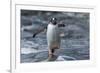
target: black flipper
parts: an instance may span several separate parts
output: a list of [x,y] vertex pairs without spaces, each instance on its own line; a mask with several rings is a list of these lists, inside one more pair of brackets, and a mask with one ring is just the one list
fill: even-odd
[[48,27],[45,27],[41,29],[37,29],[39,30],[35,32],[32,37],[35,38],[37,34],[38,34],[48,29],[46,28]]
[[33,36],[31,37],[35,38],[36,34],[37,33],[33,34]]
[[65,27],[65,24],[58,24],[58,27]]

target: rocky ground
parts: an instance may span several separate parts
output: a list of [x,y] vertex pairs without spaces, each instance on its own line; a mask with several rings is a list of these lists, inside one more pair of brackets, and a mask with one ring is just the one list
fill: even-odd
[[38,32],[36,31],[41,31],[45,29],[46,28],[48,23],[49,23],[50,18],[55,17],[58,19],[58,23],[64,23],[66,26],[62,28],[60,28],[62,34],[63,32],[65,36],[61,37],[61,47],[58,55],[54,61],[65,61],[82,60],[88,60],[89,58],[89,13],[84,13],[68,12],[58,12],[42,11],[21,10],[21,55],[21,63],[39,62],[42,62],[47,61],[48,55],[47,41],[46,36],[46,31],[44,31],[40,33],[34,38],[32,37],[34,33]]

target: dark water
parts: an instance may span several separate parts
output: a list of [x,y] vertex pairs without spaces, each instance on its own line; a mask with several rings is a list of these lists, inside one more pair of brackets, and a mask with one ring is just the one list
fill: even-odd
[[58,57],[53,61],[65,61],[82,60],[88,60],[89,58],[89,13],[84,13],[68,12],[58,12],[42,11],[33,11],[25,10],[21,10],[21,63],[39,62],[43,62],[47,61],[48,55],[48,49],[46,35],[46,31],[44,31],[40,33],[34,38],[32,37],[34,33],[38,32],[37,31],[45,29],[45,28],[49,22],[50,18],[55,17],[58,19],[58,23],[63,23],[67,26],[66,27],[60,28],[61,32],[65,34],[63,35],[65,36],[61,37],[61,46],[59,51],[58,52]]

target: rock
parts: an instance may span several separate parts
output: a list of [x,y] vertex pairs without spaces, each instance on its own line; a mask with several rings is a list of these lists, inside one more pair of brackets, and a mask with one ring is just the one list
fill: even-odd
[[44,51],[42,52],[36,53],[36,56],[33,58],[37,61],[35,62],[46,60],[48,57],[48,51]]

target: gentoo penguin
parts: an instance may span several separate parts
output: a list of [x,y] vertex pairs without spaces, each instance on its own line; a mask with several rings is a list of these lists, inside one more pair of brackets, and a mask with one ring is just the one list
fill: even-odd
[[[59,32],[60,30],[59,30],[59,27],[65,27],[65,25],[64,24],[59,24],[59,23],[57,23],[57,19],[56,18],[51,18],[50,22],[49,23],[45,29],[47,29],[47,44],[48,44],[48,51],[49,51],[49,54],[48,55],[50,56],[48,58],[49,61],[52,61],[54,57],[56,56],[54,55],[56,49],[60,49],[60,42],[62,41],[60,40],[60,32]],[[33,39],[37,34],[40,33],[40,31],[39,31],[33,34]],[[41,32],[42,32],[42,31]]]
[[49,58],[47,59],[51,60],[55,55],[54,56],[55,50],[60,48],[60,42],[61,42],[60,38],[60,34],[59,30],[60,32],[59,27],[57,23],[57,19],[56,18],[52,18],[50,21],[50,22],[47,27],[47,40],[49,53]]

